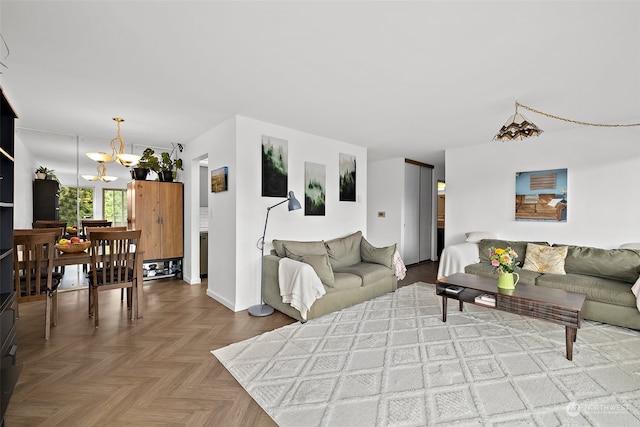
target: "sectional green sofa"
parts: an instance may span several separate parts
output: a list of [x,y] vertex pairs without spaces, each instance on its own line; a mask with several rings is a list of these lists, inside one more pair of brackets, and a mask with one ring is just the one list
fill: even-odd
[[[558,249],[545,252],[563,253],[566,247],[563,265],[555,266],[563,269],[565,274],[542,272],[525,269],[529,252],[528,247],[550,246],[545,242],[512,241],[495,239],[485,239],[478,241],[478,254],[480,262],[468,265],[463,269],[467,273],[487,277],[497,277],[494,267],[490,263],[488,252],[493,247],[510,247],[518,253],[518,267],[516,271],[520,276],[520,283],[586,294],[586,299],[583,309],[583,318],[634,329],[640,329],[640,314],[635,296],[631,289],[640,275],[640,250],[628,249],[603,249],[591,247],[555,244],[550,247]],[[544,269],[543,263],[536,263]],[[539,246],[529,246],[530,242]]]

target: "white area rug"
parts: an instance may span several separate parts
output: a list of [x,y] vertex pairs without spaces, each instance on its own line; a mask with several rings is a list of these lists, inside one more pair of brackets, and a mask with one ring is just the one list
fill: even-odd
[[446,324],[441,321],[441,299],[435,295],[435,285],[418,283],[399,289],[393,293],[302,324],[296,323],[212,352],[264,410],[281,426],[431,426],[435,425],[550,426],[627,426],[640,425],[640,332],[587,321],[579,331],[572,361],[565,359],[565,335],[563,326],[468,304],[461,313],[457,304],[450,304]]

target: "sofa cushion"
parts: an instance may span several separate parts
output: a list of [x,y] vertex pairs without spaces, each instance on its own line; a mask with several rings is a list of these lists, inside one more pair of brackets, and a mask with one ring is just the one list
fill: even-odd
[[640,274],[640,251],[628,249],[602,249],[590,247],[578,246],[568,246],[568,252],[565,261],[565,272],[570,273],[580,274],[621,281],[633,284],[638,278]]
[[362,287],[362,278],[356,274],[336,272],[334,271],[335,282],[335,286],[333,288],[329,288],[328,292],[339,291],[358,288]]
[[354,265],[333,270],[337,273],[348,273],[356,275],[362,278],[362,286],[366,286],[379,280],[393,275],[393,270],[378,264],[362,262]]
[[[517,254],[516,265],[521,268],[524,264],[524,263],[528,241],[513,241],[494,239],[482,239],[479,243],[479,251],[480,261],[490,263],[489,252],[491,248],[504,248],[511,247]],[[536,244],[549,246],[548,242],[530,242]]]
[[285,245],[285,252],[287,257],[294,260],[306,263],[312,266],[318,276],[324,285],[331,287],[335,286],[334,274],[330,264],[328,256],[326,253],[322,255],[300,255],[290,251],[287,245]]
[[619,281],[591,276],[580,275],[567,272],[566,275],[545,274],[537,278],[536,284],[539,286],[586,294],[589,300],[597,301],[610,304],[635,307],[636,305],[636,299],[631,290],[631,285],[623,283]]
[[286,257],[285,244],[289,249],[289,250],[299,255],[322,255],[326,253],[326,249],[323,241],[311,241],[307,242],[299,241],[278,240],[274,239],[272,243],[276,252],[279,257]]
[[371,245],[363,236],[361,240],[360,252],[362,261],[372,263],[383,265],[389,268],[392,268],[394,255],[396,248],[395,244],[390,246],[378,248]]
[[538,245],[530,242],[527,246],[525,261],[523,266],[523,270],[535,271],[540,273],[565,274],[564,264],[567,253],[567,246],[554,246]]
[[361,262],[360,245],[361,245],[362,235],[361,231],[357,231],[357,232],[345,237],[335,239],[325,242],[326,252],[328,253],[331,265],[334,271],[340,268],[357,264]]
[[[464,269],[465,273],[472,274],[483,277],[496,278],[496,288],[497,286],[497,277],[496,268],[490,264],[485,262],[468,265]],[[537,272],[527,270],[517,269],[516,272],[520,277],[518,284],[535,285],[536,283],[536,279],[542,274]]]

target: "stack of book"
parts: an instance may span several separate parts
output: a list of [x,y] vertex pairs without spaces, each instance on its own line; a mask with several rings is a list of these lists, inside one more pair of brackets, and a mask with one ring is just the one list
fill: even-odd
[[481,305],[483,305],[491,307],[495,307],[496,304],[495,295],[489,294],[481,294],[475,297],[475,303]]

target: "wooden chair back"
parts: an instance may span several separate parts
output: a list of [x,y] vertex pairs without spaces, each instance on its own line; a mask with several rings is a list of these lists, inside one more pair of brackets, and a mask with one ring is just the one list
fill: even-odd
[[36,220],[32,225],[33,229],[51,229],[53,228],[61,230],[57,238],[59,239],[66,234],[66,229],[67,223],[66,221],[48,220]]
[[81,221],[82,230],[82,234],[86,239],[87,233],[87,228],[90,227],[111,227],[113,221],[109,221],[101,219],[84,219],[82,220]]
[[55,324],[57,315],[57,290],[60,280],[54,280],[53,271],[53,266],[56,238],[56,231],[43,232],[32,230],[14,230],[13,254],[14,266],[14,280],[15,288],[21,302],[39,299],[44,294],[46,300],[45,309],[45,339],[49,338],[51,324]]
[[140,257],[140,230],[114,230],[90,230],[91,250],[91,262],[89,311],[94,317],[95,328],[99,326],[99,293],[105,290],[121,288],[127,289],[127,297],[130,302],[128,305],[131,310],[131,319],[137,312],[136,288],[143,284],[138,282],[138,272],[137,263],[142,261]]
[[90,236],[92,232],[97,231],[125,231],[127,230],[127,226],[101,226],[95,227],[91,226],[93,227],[86,227],[85,230],[86,239],[91,240]]

